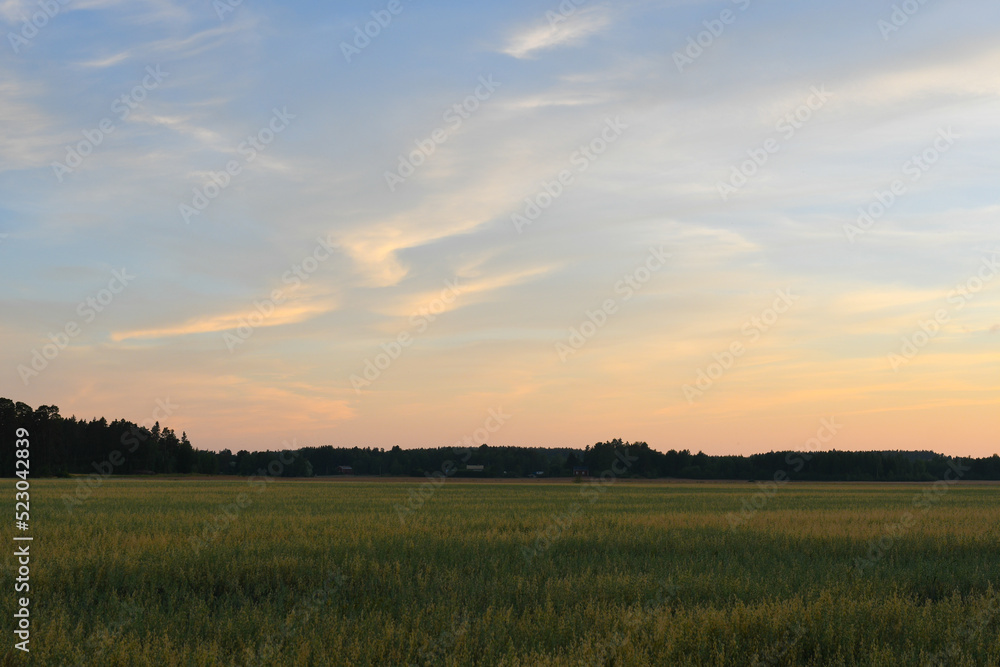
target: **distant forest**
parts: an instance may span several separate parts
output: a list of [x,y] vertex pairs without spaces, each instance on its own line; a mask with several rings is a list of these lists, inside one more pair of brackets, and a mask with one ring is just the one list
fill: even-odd
[[[643,442],[606,441],[580,449],[529,447],[419,448],[306,447],[294,451],[216,452],[195,449],[183,432],[180,436],[157,422],[150,429],[125,420],[94,419],[89,422],[60,416],[56,406],[41,406],[35,410],[25,404],[0,397],[0,437],[12,445],[17,427],[29,430],[31,477],[100,474],[179,474],[306,477],[342,474],[423,477],[427,475],[463,477],[567,477],[578,474],[598,476],[768,481],[783,473],[790,480],[842,481],[931,481],[941,479],[952,469],[951,477],[972,480],[1000,480],[1000,456],[972,459],[946,457],[933,452],[877,451],[770,452],[748,456],[714,456],[682,450],[656,451]],[[13,477],[15,467],[15,447],[3,446],[0,476]]]

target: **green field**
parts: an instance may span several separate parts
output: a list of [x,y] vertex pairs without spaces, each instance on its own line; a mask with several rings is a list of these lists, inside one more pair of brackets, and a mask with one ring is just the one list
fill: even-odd
[[[32,631],[30,660],[7,644],[3,664],[64,665],[571,665],[993,665],[1000,664],[1000,589],[1000,485],[955,485],[926,496],[927,485],[792,484],[757,502],[764,507],[735,527],[729,519],[759,490],[752,484],[461,483],[453,480],[432,488],[399,519],[418,480],[384,482],[186,481],[119,479],[106,481],[70,513],[60,498],[78,488],[75,480],[32,481]],[[13,615],[13,567],[3,568],[3,616]]]

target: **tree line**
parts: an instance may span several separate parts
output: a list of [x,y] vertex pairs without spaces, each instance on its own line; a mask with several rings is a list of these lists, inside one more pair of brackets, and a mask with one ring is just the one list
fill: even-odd
[[[483,446],[459,453],[451,447],[409,449],[360,447],[306,447],[291,451],[209,451],[196,449],[183,432],[180,437],[169,427],[139,425],[126,420],[94,419],[87,421],[61,416],[56,405],[35,408],[0,397],[0,435],[6,443],[0,456],[0,476],[13,477],[15,466],[14,434],[17,427],[29,430],[31,476],[57,476],[97,474],[184,474],[249,476],[274,473],[286,477],[310,477],[342,474],[421,477],[438,474],[460,477],[567,477],[579,474],[598,476],[768,481],[780,474],[784,479],[822,481],[934,481],[949,475],[969,480],[1000,480],[1000,457],[954,458],[927,451],[870,451],[772,452],[750,455],[710,455],[682,450],[657,451],[645,443],[614,439],[577,449],[565,448]],[[274,464],[281,454],[282,466]]]

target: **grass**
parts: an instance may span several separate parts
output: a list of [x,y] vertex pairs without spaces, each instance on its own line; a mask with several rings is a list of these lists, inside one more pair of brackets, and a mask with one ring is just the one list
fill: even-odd
[[[829,665],[1000,664],[1000,589],[1000,485],[953,485],[918,507],[923,485],[785,485],[744,523],[733,528],[728,517],[758,490],[751,484],[613,484],[595,492],[589,484],[529,484],[443,483],[401,521],[397,509],[419,482],[278,482],[255,487],[244,481],[108,480],[70,514],[59,499],[76,489],[76,480],[33,481],[32,665],[468,665]],[[1,607],[5,619],[13,616],[13,568],[4,568]],[[5,648],[4,664],[25,664],[23,653]],[[892,541],[870,548],[892,529]]]

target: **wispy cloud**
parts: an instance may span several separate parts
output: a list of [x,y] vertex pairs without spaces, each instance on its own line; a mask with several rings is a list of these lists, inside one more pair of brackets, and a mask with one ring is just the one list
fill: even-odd
[[522,97],[507,103],[507,108],[516,110],[537,109],[547,107],[570,107],[594,105],[606,102],[609,98],[608,94],[592,93],[556,92]]
[[[234,329],[246,323],[248,315],[258,312],[250,305],[239,310],[193,318],[179,324],[153,328],[112,332],[111,339],[115,342],[130,340],[171,338],[196,334],[213,333]],[[336,310],[338,301],[329,296],[308,296],[301,295],[274,306],[273,313],[262,319],[262,323],[254,328],[273,327],[300,323],[322,314]]]
[[[481,276],[473,278],[459,275],[453,282],[457,297],[444,304],[438,312],[444,313],[484,301],[489,293],[509,287],[526,283],[552,272],[557,266],[547,266],[496,275]],[[414,315],[421,307],[426,308],[428,304],[440,297],[441,289],[436,289],[394,299],[384,307],[375,307],[374,311],[390,317],[406,317]]]
[[612,22],[608,11],[600,6],[576,12],[565,18],[554,14],[546,20],[546,24],[525,29],[511,37],[502,52],[519,59],[534,58],[538,52],[562,46],[574,46],[582,44],[592,35],[602,30]]
[[96,69],[111,67],[129,59],[131,54],[127,51],[123,51],[114,55],[98,59],[78,63],[79,66],[85,68],[98,68]]
[[51,147],[57,144],[60,137],[54,121],[47,109],[34,101],[43,95],[44,87],[41,83],[29,83],[6,71],[0,70],[0,116],[5,120],[0,127],[0,172],[39,166],[47,163],[46,158]]
[[[834,14],[807,3],[794,12],[760,2],[717,36],[697,66],[679,74],[670,57],[720,15],[710,2],[476,3],[459,34],[449,7],[428,6],[394,20],[350,65],[329,56],[365,17],[337,3],[243,3],[221,23],[211,3],[170,0],[71,0],[26,49],[0,59],[0,226],[0,281],[4,286],[0,365],[15,369],[107,284],[103,266],[143,267],[142,279],[102,312],[38,381],[25,389],[12,372],[0,380],[0,394],[87,415],[143,413],[153,389],[189,407],[182,424],[200,446],[274,447],[274,435],[310,425],[318,441],[408,446],[446,442],[460,416],[494,403],[518,411],[509,444],[577,445],[623,432],[661,448],[765,450],[813,423],[813,412],[884,415],[853,428],[857,446],[937,446],[926,434],[934,419],[957,430],[948,437],[985,451],[996,411],[980,404],[995,384],[998,279],[985,284],[900,375],[888,369],[885,356],[971,274],[997,234],[996,155],[1000,147],[1000,53],[990,29],[1000,17],[996,0],[972,0],[966,13],[927,6],[887,43],[879,35],[869,2],[845,0]],[[743,334],[742,323],[760,314],[786,286],[802,299],[750,347],[702,405],[692,409],[678,388]],[[459,295],[360,404],[348,380],[376,346],[392,339],[457,276]],[[888,209],[862,243],[848,244],[841,229],[888,189],[910,156],[922,156],[940,127],[962,137]],[[303,281],[267,318],[245,354],[229,355],[222,341],[293,266]],[[571,363],[562,364],[552,347],[610,297],[621,305]],[[122,117],[111,106],[136,87],[146,65],[159,65],[170,77]],[[667,267],[636,290],[625,283],[649,247],[662,245],[673,255]],[[0,19],[16,34],[39,0],[0,0]],[[298,118],[280,139],[264,126],[273,107],[286,105]],[[212,203],[188,226],[177,213],[197,187]],[[78,149],[90,156],[60,184],[50,166]],[[908,412],[903,407],[941,403],[963,410],[961,418]],[[384,176],[403,161],[421,165],[392,192]],[[821,110],[802,108],[812,86],[826,86],[832,98]],[[488,101],[473,95],[480,74],[503,84]],[[517,234],[511,215],[538,207],[530,233]],[[722,203],[717,184],[747,174],[739,194]],[[601,136],[607,119],[619,116],[628,129],[614,143]],[[248,409],[275,429],[263,434],[245,426]],[[239,146],[250,138],[267,145],[249,160]],[[96,134],[103,117],[114,121],[113,133]]]

